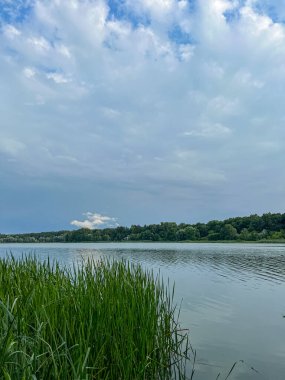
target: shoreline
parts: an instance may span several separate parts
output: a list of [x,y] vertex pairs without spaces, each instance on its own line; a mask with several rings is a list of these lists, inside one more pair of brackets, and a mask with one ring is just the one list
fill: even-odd
[[69,242],[65,241],[54,242],[30,241],[26,241],[0,242],[0,245],[11,244],[64,244],[95,244],[93,243],[100,244],[142,244],[140,243],[149,244],[159,244],[163,243],[170,244],[250,244],[248,245],[255,244],[285,244],[285,239],[281,240],[263,240],[253,241],[231,240],[219,240],[215,241],[195,240],[171,241],[161,241],[139,240],[133,241],[129,240],[123,241],[72,241]]

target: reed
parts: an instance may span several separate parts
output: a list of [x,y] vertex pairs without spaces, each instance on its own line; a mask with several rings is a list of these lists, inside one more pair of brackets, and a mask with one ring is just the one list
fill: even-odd
[[189,359],[189,345],[187,332],[181,330],[177,321],[177,311],[173,304],[173,291],[158,277],[128,262],[96,261],[92,259],[72,268],[62,267],[55,261],[40,262],[35,256],[23,256],[19,261],[11,256],[0,260],[0,378],[5,380],[68,379],[125,380],[186,379],[186,363]]

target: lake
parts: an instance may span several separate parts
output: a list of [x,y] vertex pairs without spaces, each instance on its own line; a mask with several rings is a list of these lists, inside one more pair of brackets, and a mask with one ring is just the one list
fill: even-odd
[[11,251],[15,257],[19,257],[24,253],[36,253],[42,261],[49,257],[67,265],[89,257],[102,258],[127,259],[157,273],[159,271],[165,280],[169,278],[170,284],[175,283],[175,302],[181,306],[180,320],[183,328],[189,329],[192,346],[197,352],[197,361],[195,379],[200,380],[216,379],[217,375],[221,372],[220,380],[225,378],[232,365],[240,359],[229,379],[237,380],[266,379],[285,380],[285,306],[285,245],[280,244],[268,245],[255,244],[153,243],[78,243],[74,244],[0,244],[0,256],[3,257]]

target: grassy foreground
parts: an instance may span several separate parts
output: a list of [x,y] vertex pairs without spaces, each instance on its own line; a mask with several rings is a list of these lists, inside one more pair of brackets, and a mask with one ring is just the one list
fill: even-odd
[[187,334],[180,330],[175,318],[176,314],[173,304],[173,292],[149,272],[145,272],[138,266],[134,266],[126,262],[95,261],[91,260],[72,269],[62,268],[55,262],[42,263],[35,258],[30,256],[17,260],[11,257],[0,259],[0,379],[34,380],[39,379],[92,379],[127,380],[184,379],[189,346]]

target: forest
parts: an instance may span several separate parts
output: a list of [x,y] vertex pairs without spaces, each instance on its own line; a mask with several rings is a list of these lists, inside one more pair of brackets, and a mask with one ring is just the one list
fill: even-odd
[[93,229],[81,229],[70,231],[44,232],[37,233],[15,234],[0,234],[0,243],[31,243],[54,242],[106,242],[135,241],[171,242],[192,241],[200,241],[204,242],[221,241],[285,241],[285,214],[277,213],[266,213],[261,216],[255,214],[244,217],[236,217],[227,219],[222,221],[216,220],[209,221],[208,223],[198,223],[192,224],[169,222],[162,222],[159,224],[143,225],[145,226],[135,225],[128,227],[120,226],[115,228]]

